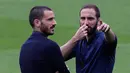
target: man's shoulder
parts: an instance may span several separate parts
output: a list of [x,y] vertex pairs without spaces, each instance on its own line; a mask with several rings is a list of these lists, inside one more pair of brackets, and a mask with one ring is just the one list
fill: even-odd
[[35,40],[29,40],[25,42],[29,43],[33,43],[36,44],[40,46],[46,47],[57,46],[58,44],[54,41],[50,40],[52,39],[45,38],[41,38],[43,39]]
[[38,52],[42,51],[40,52],[45,51],[49,51],[57,49],[59,49],[59,47],[57,43],[49,39],[46,39],[46,41],[44,40],[45,41],[40,40],[42,41],[31,40],[27,40],[21,47],[21,49],[25,50],[29,49],[27,50],[31,49],[30,50],[32,49],[34,51],[40,51]]
[[96,32],[96,37],[102,37],[103,38],[104,37],[104,33],[102,32]]
[[56,42],[50,39],[47,39],[47,43],[45,42],[47,45],[58,45]]
[[100,40],[100,41],[105,39],[104,34],[103,32],[97,32],[95,38],[95,39]]

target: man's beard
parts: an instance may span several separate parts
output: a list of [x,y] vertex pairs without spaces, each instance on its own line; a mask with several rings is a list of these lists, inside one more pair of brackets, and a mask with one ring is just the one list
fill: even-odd
[[[55,34],[53,32],[52,34],[49,30],[49,27],[48,29],[47,26],[46,26],[42,23],[41,22],[41,27],[40,28],[41,32],[45,34],[47,36]],[[50,29],[51,30],[51,27]]]
[[96,32],[97,28],[97,22],[95,26],[93,27],[95,28],[92,28],[88,26],[88,28],[92,29],[88,32],[88,36],[90,36],[94,34]]

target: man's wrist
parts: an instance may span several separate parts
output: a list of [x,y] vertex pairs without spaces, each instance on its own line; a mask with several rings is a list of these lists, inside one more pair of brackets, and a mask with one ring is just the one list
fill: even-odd
[[75,43],[76,42],[79,40],[75,37],[72,37],[72,38],[71,42]]

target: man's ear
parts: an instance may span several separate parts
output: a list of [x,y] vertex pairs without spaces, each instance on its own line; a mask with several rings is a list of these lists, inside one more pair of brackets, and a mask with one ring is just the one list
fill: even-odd
[[34,19],[34,26],[39,28],[41,25],[41,21],[38,19]]
[[97,26],[100,26],[103,22],[101,18],[100,19],[99,17]]

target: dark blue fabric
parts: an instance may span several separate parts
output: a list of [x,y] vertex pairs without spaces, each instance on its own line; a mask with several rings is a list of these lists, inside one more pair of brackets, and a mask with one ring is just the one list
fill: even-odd
[[33,32],[32,34],[26,42],[22,45],[20,55],[19,61],[21,70],[21,73],[56,73],[54,72],[59,71],[59,73],[69,73],[69,72],[64,62],[64,60],[61,53],[59,46],[53,41],[49,40],[45,34],[38,32]]
[[115,52],[117,43],[117,39],[114,39],[116,40],[112,43],[108,43],[105,41],[104,34],[103,32],[96,32],[95,35],[89,43],[86,39],[84,39],[79,41],[75,47],[74,47],[72,52],[69,56],[68,59],[74,57],[76,57],[76,73],[112,73],[113,68],[115,60]]

